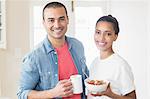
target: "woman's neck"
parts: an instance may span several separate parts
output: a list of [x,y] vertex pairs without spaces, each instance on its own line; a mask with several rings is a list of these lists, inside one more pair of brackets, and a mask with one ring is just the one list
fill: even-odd
[[100,52],[100,59],[105,59],[112,55],[114,53],[113,49],[112,51],[106,51]]

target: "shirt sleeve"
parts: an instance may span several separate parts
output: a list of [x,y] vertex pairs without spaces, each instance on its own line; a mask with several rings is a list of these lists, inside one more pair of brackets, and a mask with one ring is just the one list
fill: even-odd
[[37,70],[34,57],[31,55],[32,56],[28,56],[23,59],[21,74],[20,78],[19,87],[17,95],[18,95],[18,99],[27,99],[27,96],[29,92],[35,88],[38,82],[39,78],[38,70]]
[[125,95],[135,90],[134,79],[133,74],[131,70],[131,68],[127,62],[122,63],[124,64],[120,64],[123,65],[119,67],[122,67],[120,69],[119,82],[120,80],[121,90],[120,90],[123,96],[124,95]]

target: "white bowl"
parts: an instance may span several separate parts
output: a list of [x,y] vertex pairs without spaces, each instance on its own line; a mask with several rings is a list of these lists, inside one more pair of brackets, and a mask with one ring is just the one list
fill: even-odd
[[87,83],[91,80],[88,78],[84,80],[85,85],[88,91],[94,94],[98,93],[96,92],[101,92],[106,91],[107,87],[109,83],[109,81],[105,80],[102,81],[106,83],[98,85],[91,84]]

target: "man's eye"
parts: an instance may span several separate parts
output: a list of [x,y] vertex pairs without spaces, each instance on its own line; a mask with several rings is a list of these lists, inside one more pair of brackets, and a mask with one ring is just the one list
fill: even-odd
[[60,18],[60,21],[64,21],[65,19],[64,18]]
[[109,36],[113,35],[111,33],[107,33],[108,37]]
[[96,34],[100,34],[100,31],[96,31]]
[[49,23],[53,23],[55,21],[53,19],[49,19],[48,21]]

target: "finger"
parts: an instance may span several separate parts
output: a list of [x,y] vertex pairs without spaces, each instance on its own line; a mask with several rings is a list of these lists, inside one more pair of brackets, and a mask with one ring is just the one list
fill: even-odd
[[69,86],[65,86],[65,90],[63,91],[68,91],[73,89],[73,86],[71,85]]
[[66,88],[68,86],[72,86],[72,82],[68,80],[65,84]]
[[109,88],[110,87],[110,83],[109,81],[107,88]]
[[96,96],[100,96],[104,95],[103,92],[98,92],[93,94],[92,92],[91,95]]
[[74,91],[71,90],[63,92],[63,96],[61,97],[67,97],[73,95],[73,92]]
[[60,82],[58,83],[63,84],[69,81],[66,79],[63,80],[58,81]]
[[74,95],[73,94],[72,92],[70,95],[69,93],[67,97]]
[[91,93],[92,96],[101,96],[101,94],[93,94]]
[[65,92],[67,96],[73,95],[73,90],[72,89]]
[[72,86],[72,82],[70,80],[66,79],[64,80],[59,81],[59,83],[64,85],[64,87],[68,86]]

